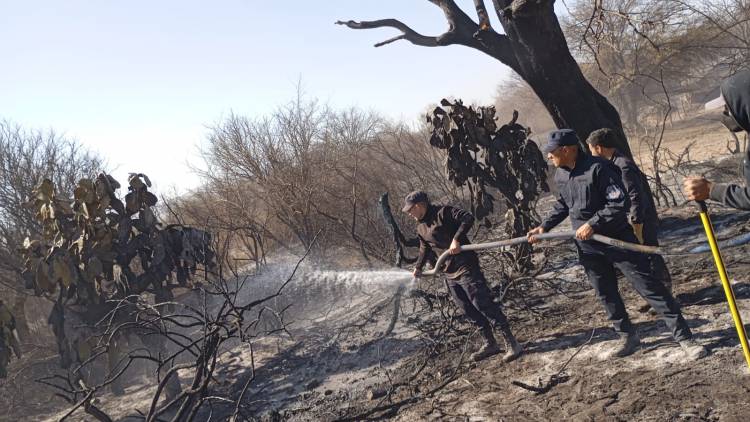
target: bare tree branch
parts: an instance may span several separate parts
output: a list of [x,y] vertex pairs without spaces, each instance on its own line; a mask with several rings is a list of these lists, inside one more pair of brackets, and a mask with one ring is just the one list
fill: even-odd
[[401,30],[402,34],[374,45],[378,47],[400,40],[406,40],[418,46],[433,47],[453,45],[462,45],[476,49],[495,58],[516,71],[520,71],[520,66],[507,36],[497,33],[492,29],[486,9],[482,0],[474,0],[480,23],[478,24],[473,20],[452,0],[428,0],[443,10],[449,28],[446,32],[438,36],[427,36],[417,32],[399,20],[393,19],[386,19],[371,21],[336,21],[337,25],[344,25],[352,29],[368,29],[386,27],[391,27]]
[[488,13],[483,0],[474,0],[475,7],[477,12],[479,24],[479,30],[487,30],[491,29],[491,26]]
[[394,19],[383,19],[372,21],[363,21],[359,22],[351,20],[347,21],[336,21],[336,25],[344,25],[352,29],[367,29],[387,27],[395,28],[402,31],[402,35],[378,43],[373,46],[379,47],[401,39],[406,40],[416,45],[428,47],[435,47],[448,44],[440,44],[441,37],[423,35],[415,31],[401,21]]

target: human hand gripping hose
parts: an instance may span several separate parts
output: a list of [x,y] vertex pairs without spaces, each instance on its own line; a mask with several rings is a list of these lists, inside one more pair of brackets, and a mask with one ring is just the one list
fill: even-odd
[[700,216],[706,235],[723,287],[734,322],[748,368],[750,368],[750,350],[748,346],[747,336],[741,316],[737,308],[736,302],[733,290],[728,278],[721,254],[712,225],[708,211],[707,204],[703,201],[696,201],[699,209]]

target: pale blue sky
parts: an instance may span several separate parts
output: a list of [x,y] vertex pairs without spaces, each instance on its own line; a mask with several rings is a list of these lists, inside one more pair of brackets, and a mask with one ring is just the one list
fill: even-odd
[[[396,17],[427,34],[443,33],[446,23],[439,9],[425,0],[326,0],[322,2],[238,0],[198,1],[119,1],[85,0],[63,1],[0,1],[0,50],[4,59],[0,71],[0,117],[33,128],[51,128],[77,139],[105,157],[118,170],[113,174],[123,182],[128,171],[146,172],[161,191],[174,184],[181,191],[196,185],[198,179],[190,173],[187,161],[198,163],[197,145],[205,139],[206,127],[231,112],[259,117],[292,98],[300,77],[306,93],[338,107],[357,106],[412,121],[419,117],[427,105],[449,95],[471,102],[491,102],[497,85],[509,72],[501,63],[465,47],[422,48],[402,41],[376,49],[372,45],[399,33],[391,29],[356,31],[332,24],[337,20]],[[471,0],[458,1],[470,12],[473,8]]]

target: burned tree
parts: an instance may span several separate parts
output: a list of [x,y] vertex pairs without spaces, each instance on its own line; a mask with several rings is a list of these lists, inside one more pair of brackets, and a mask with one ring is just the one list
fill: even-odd
[[494,8],[505,34],[498,33],[493,29],[483,0],[474,0],[478,22],[469,17],[453,0],[428,0],[442,10],[449,25],[448,31],[438,36],[427,36],[417,32],[399,20],[391,19],[358,22],[352,20],[335,22],[353,29],[365,29],[391,27],[400,30],[402,34],[374,45],[378,47],[400,40],[406,40],[416,45],[430,47],[461,45],[479,50],[508,66],[530,85],[552,117],[557,127],[574,129],[583,140],[594,130],[607,127],[615,131],[618,139],[618,149],[628,156],[632,157],[618,112],[605,97],[598,92],[584,76],[578,64],[570,53],[566,39],[554,10],[554,0],[493,0]]
[[[434,131],[429,143],[434,147],[447,150],[446,172],[448,178],[458,186],[467,186],[471,193],[471,208],[477,219],[484,219],[487,226],[491,225],[489,218],[495,208],[495,199],[486,189],[493,188],[502,195],[507,210],[505,231],[511,237],[523,236],[537,223],[533,215],[536,202],[542,192],[550,191],[546,183],[547,165],[541,152],[535,143],[527,138],[531,131],[517,123],[518,114],[514,112],[513,119],[508,123],[498,128],[495,122],[495,107],[465,107],[460,100],[451,103],[443,98],[441,105],[447,109],[437,107],[427,119]],[[515,260],[519,269],[527,268],[530,263],[530,247],[526,245],[516,249]]]
[[[115,193],[121,185],[108,174],[102,173],[95,179],[81,179],[71,197],[56,191],[56,185],[46,178],[36,187],[27,206],[35,211],[42,235],[38,238],[27,238],[22,248],[25,261],[22,275],[27,289],[55,301],[49,320],[56,338],[63,368],[72,368],[77,383],[97,382],[81,370],[85,363],[95,361],[100,355],[107,365],[105,385],[111,385],[115,393],[123,392],[119,379],[123,372],[121,350],[131,336],[139,337],[151,354],[166,355],[167,345],[159,324],[135,324],[133,317],[148,321],[139,311],[138,304],[143,294],[151,298],[151,319],[157,318],[161,311],[171,306],[158,306],[173,301],[172,289],[186,285],[199,266],[212,270],[214,257],[210,234],[200,230],[179,225],[162,226],[151,208],[158,202],[156,196],[148,190],[151,181],[144,174],[130,174],[128,192],[122,202]],[[171,395],[179,394],[179,384],[175,376],[168,388]],[[112,325],[125,327],[109,335],[102,335]],[[167,371],[173,363],[168,360],[162,370]]]
[[41,227],[35,218],[33,210],[23,206],[25,199],[31,196],[31,192],[42,178],[49,177],[62,191],[72,191],[79,179],[95,175],[105,167],[104,159],[85,149],[80,143],[52,131],[31,130],[18,125],[10,121],[0,120],[0,296],[5,302],[5,306],[15,315],[15,324],[21,344],[36,343],[38,333],[32,333],[30,327],[36,323],[39,316],[31,308],[29,314],[23,310],[28,307],[27,300],[30,296],[23,288],[20,275],[23,261],[18,248],[26,236],[37,237],[41,235]]
[[[71,198],[57,191],[54,184],[46,178],[38,185],[29,204],[43,228],[41,239],[27,239],[24,246],[26,287],[56,302],[49,320],[53,327],[65,371],[58,371],[37,380],[54,389],[56,395],[71,404],[61,421],[83,410],[99,421],[116,420],[107,413],[110,404],[101,400],[105,388],[121,394],[133,374],[156,376],[147,410],[134,402],[130,410],[146,421],[169,420],[210,420],[217,413],[220,420],[251,420],[253,408],[247,399],[249,386],[256,380],[253,339],[288,331],[283,315],[289,304],[281,308],[276,301],[310,251],[310,246],[285,281],[270,290],[250,291],[248,278],[235,273],[226,278],[223,272],[227,267],[215,264],[215,239],[207,232],[180,224],[162,225],[153,210],[158,198],[149,190],[150,182],[144,174],[130,174],[128,192],[122,200],[116,193],[120,185],[109,175],[102,173],[95,179],[81,179]],[[250,360],[236,387],[230,388],[218,381],[232,371],[220,353],[238,347],[249,350]]]

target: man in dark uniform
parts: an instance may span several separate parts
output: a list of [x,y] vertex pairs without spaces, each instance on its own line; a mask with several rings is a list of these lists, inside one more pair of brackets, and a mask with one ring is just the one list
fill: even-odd
[[537,241],[535,235],[547,232],[569,217],[576,232],[576,244],[580,262],[615,329],[621,337],[607,357],[622,357],[634,353],[640,344],[640,340],[634,327],[629,319],[625,306],[618,290],[615,267],[619,269],[643,298],[654,308],[671,331],[673,336],[690,359],[699,359],[707,354],[707,350],[692,339],[692,334],[681,312],[679,305],[661,282],[650,273],[650,264],[646,254],[631,252],[589,240],[596,233],[631,243],[638,242],[626,216],[631,202],[626,194],[617,170],[606,160],[588,155],[579,150],[579,139],[573,130],[563,129],[551,133],[544,151],[556,167],[555,182],[558,191],[557,200],[551,213],[540,226],[527,233],[531,244]]
[[[650,246],[659,246],[658,237],[658,228],[659,220],[655,204],[651,195],[646,189],[647,179],[632,159],[617,151],[614,131],[608,128],[596,130],[590,134],[586,141],[592,156],[603,158],[610,161],[619,169],[625,190],[630,200],[630,206],[628,218],[639,243]],[[658,279],[662,281],[670,292],[672,291],[672,280],[667,266],[662,256],[657,254],[648,255],[653,273]],[[651,307],[647,305],[642,311],[647,311]]]
[[[723,82],[720,97],[708,103],[704,106],[708,110],[723,108],[722,123],[732,132],[750,131],[750,70],[744,70],[737,73]],[[746,155],[743,161],[744,170],[745,186],[734,184],[714,183],[702,177],[689,177],[684,180],[683,190],[689,200],[703,201],[710,199],[738,209],[750,210],[750,148],[747,148]]]
[[484,343],[480,350],[472,354],[471,358],[476,361],[497,354],[500,350],[493,333],[493,326],[502,332],[507,351],[503,358],[506,363],[513,360],[524,351],[511,332],[508,322],[499,305],[493,302],[491,294],[480,266],[477,254],[472,251],[461,251],[461,245],[470,243],[467,235],[475,220],[473,215],[466,211],[454,207],[432,205],[425,192],[415,191],[406,196],[403,211],[408,213],[418,222],[417,233],[420,243],[420,249],[413,276],[420,277],[429,250],[448,250],[451,256],[447,259],[441,271],[446,275],[448,288],[456,304],[474,324],[480,328]]

